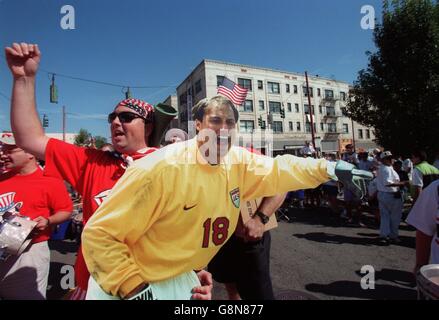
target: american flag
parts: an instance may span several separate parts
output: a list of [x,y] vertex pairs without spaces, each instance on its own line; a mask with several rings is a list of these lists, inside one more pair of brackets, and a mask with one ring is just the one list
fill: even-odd
[[225,77],[224,76],[222,84],[218,87],[217,93],[226,97],[236,105],[238,106],[242,104],[245,100],[247,95],[247,89],[243,88],[229,79]]

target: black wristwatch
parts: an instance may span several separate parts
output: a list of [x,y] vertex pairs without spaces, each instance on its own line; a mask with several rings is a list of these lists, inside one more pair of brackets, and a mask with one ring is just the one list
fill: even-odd
[[261,221],[264,225],[268,223],[269,221],[269,217],[262,212],[260,211],[256,211],[255,215],[257,215],[261,220]]

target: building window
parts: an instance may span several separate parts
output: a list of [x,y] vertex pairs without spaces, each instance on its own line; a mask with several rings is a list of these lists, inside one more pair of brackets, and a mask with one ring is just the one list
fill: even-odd
[[[303,86],[303,92],[305,97],[307,97],[307,87],[305,86]],[[313,97],[313,88],[311,87],[309,87],[310,97]]]
[[254,121],[248,120],[241,120],[240,123],[240,132],[251,133],[254,131]]
[[346,101],[346,93],[341,91],[340,93],[340,97],[342,101]]
[[320,126],[321,133],[322,132],[324,132],[324,125],[321,121]]
[[246,89],[250,92],[252,91],[252,83],[251,79],[239,78],[238,79],[238,85]]
[[259,100],[259,111],[264,111],[265,109],[265,105],[263,100]]
[[293,131],[293,122],[289,122],[289,131]]
[[321,89],[319,88],[317,88],[317,96],[319,96],[320,98],[321,94]]
[[307,133],[311,133],[311,124],[308,122],[306,122],[305,125],[305,132]]
[[279,83],[272,82],[268,82],[267,84],[268,88],[268,93],[277,94],[281,93],[280,92],[280,90]]
[[292,107],[291,103],[287,103],[288,112],[292,112]]
[[325,92],[325,98],[333,98],[334,96],[333,90],[326,89]]
[[290,93],[290,85],[288,84],[286,84],[286,93]]
[[331,106],[327,106],[326,109],[326,115],[331,116],[335,116],[335,108]]
[[280,121],[274,121],[272,127],[273,132],[276,133],[283,133],[283,129],[282,122]]
[[[309,114],[310,112],[309,107],[306,103],[304,106],[304,110],[305,114]],[[315,115],[315,112],[314,105],[312,105],[311,108],[313,115]]]
[[301,131],[301,122],[296,122],[296,129],[297,131]]
[[217,87],[218,87],[223,83],[224,77],[225,76],[218,76],[217,74]]
[[198,80],[195,84],[195,93],[197,94],[202,91],[201,80]]
[[336,123],[328,123],[327,125],[327,129],[329,133],[336,133]]
[[293,93],[296,94],[298,93],[298,90],[297,85],[293,85]]
[[245,100],[245,101],[241,106],[240,111],[243,112],[253,112],[253,101],[251,100]]
[[362,129],[358,129],[358,135],[359,139],[363,139],[363,130]]
[[319,105],[319,114],[322,114],[323,112],[322,107],[323,106]]
[[296,113],[299,113],[300,111],[299,106],[300,105],[296,103],[295,105],[295,109]]
[[262,126],[263,128],[267,128],[266,123],[266,122],[264,119],[262,122]]
[[262,80],[258,80],[258,89],[262,90],[263,88],[263,81]]
[[179,98],[179,104],[182,105],[186,104],[187,100],[187,95],[188,94],[184,93],[180,95]]
[[366,131],[366,139],[370,139],[370,130],[368,129],[364,130]]
[[269,101],[269,112],[272,113],[280,113],[281,105],[281,103],[279,102]]
[[343,126],[343,133],[349,133],[349,129],[348,124],[344,123]]
[[347,116],[347,112],[345,107],[341,107],[340,110],[341,108],[341,112],[343,116]]

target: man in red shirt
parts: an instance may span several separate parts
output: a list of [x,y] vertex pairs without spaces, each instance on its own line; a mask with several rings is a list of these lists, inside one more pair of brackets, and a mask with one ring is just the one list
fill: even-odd
[[[110,126],[113,146],[116,152],[105,152],[100,150],[78,147],[55,139],[51,139],[45,135],[36,110],[35,93],[35,78],[41,55],[37,45],[15,43],[5,50],[7,62],[13,76],[13,88],[11,108],[11,123],[18,145],[40,158],[46,160],[45,175],[62,178],[71,184],[81,195],[83,199],[83,219],[84,225],[100,205],[129,165],[135,160],[157,150],[148,146],[148,139],[152,131],[153,106],[145,102],[137,99],[126,99],[118,103],[113,112],[109,114],[108,119]],[[85,299],[89,276],[80,248],[75,266],[75,273],[77,289],[72,295],[72,299]],[[210,299],[211,295],[212,281],[211,274],[205,271],[199,271],[198,276],[203,286],[195,287],[193,299]]]
[[0,214],[12,211],[19,211],[23,215],[37,222],[31,244],[21,255],[11,256],[5,261],[0,263],[0,299],[29,299],[36,300],[45,299],[47,286],[50,262],[50,253],[47,241],[50,237],[51,227],[61,223],[69,219],[73,210],[72,202],[62,180],[44,176],[42,171],[39,167],[34,156],[17,147],[12,135],[2,134],[0,138],[3,153],[2,157],[5,167],[8,171],[0,176]]

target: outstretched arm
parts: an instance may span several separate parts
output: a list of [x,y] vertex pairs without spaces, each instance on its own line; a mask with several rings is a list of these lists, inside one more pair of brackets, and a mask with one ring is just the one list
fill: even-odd
[[13,78],[13,84],[11,106],[11,125],[17,145],[40,159],[44,159],[46,145],[49,139],[44,133],[36,108],[35,97],[35,78],[40,60],[41,54],[37,45],[24,43],[13,43],[12,47],[6,47],[5,51],[7,63],[11,71]]

